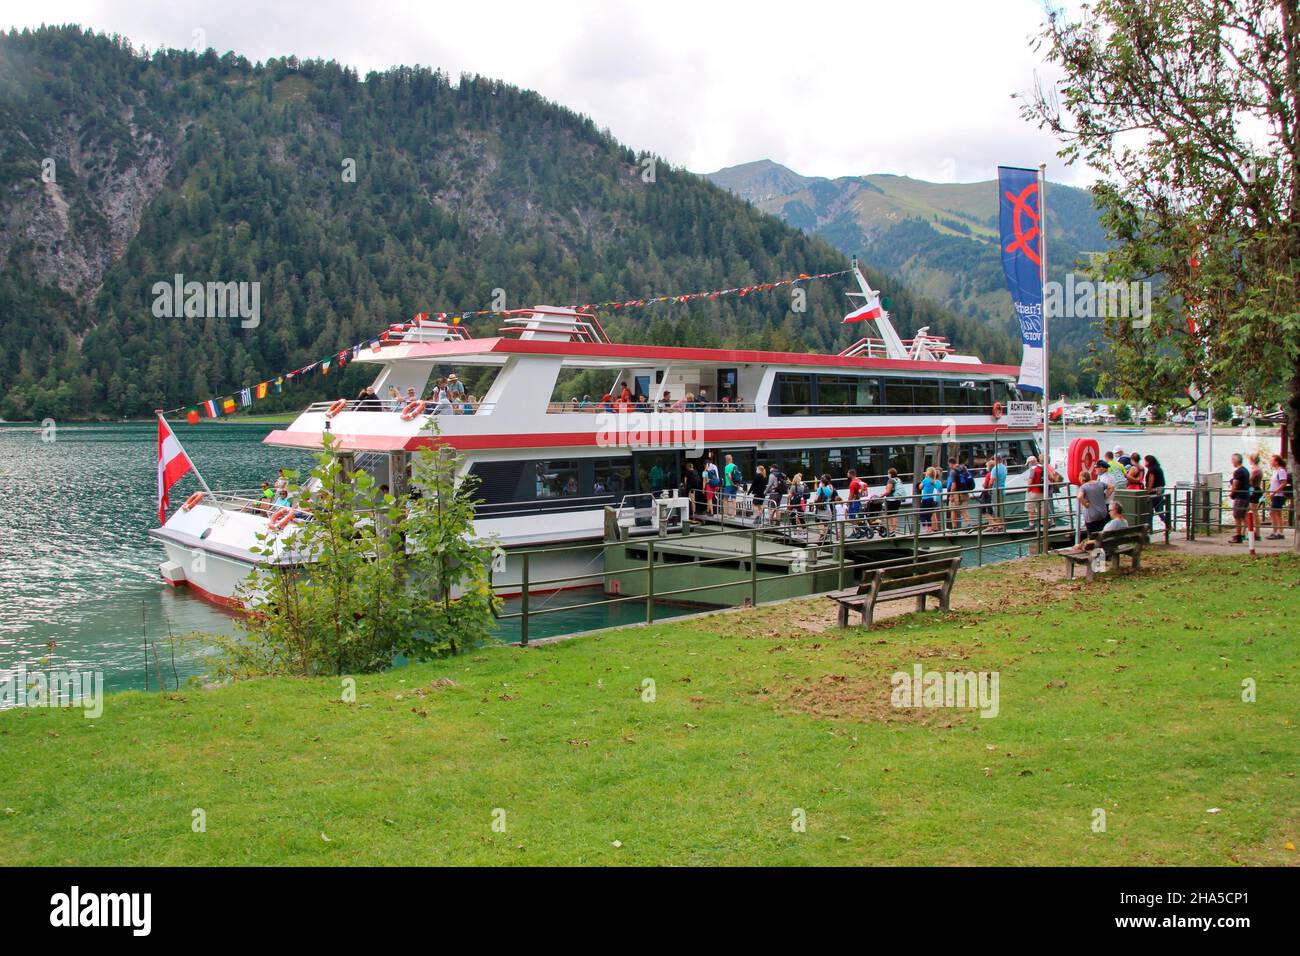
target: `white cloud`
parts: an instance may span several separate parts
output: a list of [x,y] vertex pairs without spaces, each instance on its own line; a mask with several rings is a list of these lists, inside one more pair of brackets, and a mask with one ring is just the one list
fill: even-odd
[[1028,42],[1043,16],[1040,0],[999,0],[994,4],[936,0],[926,3],[751,0],[741,3],[676,0],[580,0],[464,3],[336,0],[280,4],[259,0],[200,3],[171,0],[47,0],[26,12],[11,5],[0,17],[5,26],[71,22],[130,37],[137,46],[189,46],[196,28],[217,51],[234,50],[254,60],[286,54],[336,59],[366,72],[400,64],[419,64],[497,77],[540,93],[589,116],[624,142],[699,172],[766,157],[806,174],[832,176],[887,172],[931,179],[991,179],[998,163],[1033,165],[1047,160],[1052,179],[1081,183],[1089,178],[1084,170],[1067,170],[1055,158],[1055,141],[1020,119],[1012,94],[1029,89],[1040,66]]

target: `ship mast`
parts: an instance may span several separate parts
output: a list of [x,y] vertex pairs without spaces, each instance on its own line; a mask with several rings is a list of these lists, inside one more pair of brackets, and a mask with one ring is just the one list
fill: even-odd
[[[912,357],[890,321],[888,312],[881,305],[878,316],[872,319],[879,333],[885,348],[886,357],[892,359],[906,360]],[[851,257],[851,270],[861,290],[860,292],[851,292],[845,293],[852,297],[862,298],[867,304],[880,302],[879,293],[871,288],[860,269],[856,255]]]

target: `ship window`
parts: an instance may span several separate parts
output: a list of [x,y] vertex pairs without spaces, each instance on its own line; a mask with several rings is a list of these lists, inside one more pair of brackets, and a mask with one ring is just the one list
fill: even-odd
[[518,461],[505,461],[503,462],[477,462],[471,468],[470,475],[477,480],[472,492],[475,500],[488,505],[502,504],[516,501],[519,496],[519,485],[524,472],[525,463]]
[[889,411],[896,414],[908,413],[914,405],[912,379],[888,378],[884,380],[884,404],[889,407]]
[[808,415],[812,401],[812,390],[813,376],[806,374],[778,373],[773,390],[777,397],[773,413],[780,415]]
[[791,449],[778,452],[779,457],[776,461],[782,472],[792,479],[797,474],[802,474],[807,481],[812,477],[812,455],[811,450],[798,450]]
[[896,469],[900,477],[905,478],[910,477],[913,467],[913,446],[907,445],[891,445],[889,446],[875,446],[872,450],[872,460],[873,470],[877,476],[886,476],[890,467]]
[[817,378],[817,412],[822,415],[841,415],[850,414],[855,390],[853,377],[824,375]]
[[630,459],[602,459],[594,461],[593,495],[604,495],[620,496],[632,492],[632,471]]
[[918,380],[913,383],[913,401],[915,411],[919,414],[939,414],[941,404],[940,385],[939,381],[931,379]]
[[535,496],[540,499],[578,496],[579,488],[577,462],[572,460],[537,461],[534,468]]

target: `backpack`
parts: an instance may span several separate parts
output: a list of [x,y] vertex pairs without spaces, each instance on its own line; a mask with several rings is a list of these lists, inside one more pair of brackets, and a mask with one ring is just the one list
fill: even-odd
[[956,487],[958,491],[964,492],[968,492],[973,490],[975,486],[973,475],[965,465],[958,465],[956,468]]
[[790,483],[786,476],[783,472],[777,472],[776,492],[778,496],[787,494],[790,489]]

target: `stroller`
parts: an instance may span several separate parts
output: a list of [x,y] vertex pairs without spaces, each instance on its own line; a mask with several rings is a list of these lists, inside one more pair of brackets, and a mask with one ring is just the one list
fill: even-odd
[[887,529],[883,522],[884,500],[872,498],[860,501],[858,510],[850,516],[855,527],[850,537],[854,539],[868,540],[877,536],[883,537],[887,536]]

